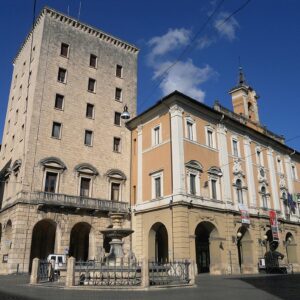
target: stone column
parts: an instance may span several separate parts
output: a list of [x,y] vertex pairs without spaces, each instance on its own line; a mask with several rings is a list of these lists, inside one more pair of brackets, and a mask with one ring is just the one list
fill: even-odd
[[196,277],[195,270],[195,262],[192,260],[190,260],[189,271],[189,277],[190,281],[189,283],[190,285],[194,285],[195,283],[195,275]]
[[67,270],[66,283],[66,287],[71,287],[75,285],[75,259],[74,257],[70,257],[69,259],[68,257]]
[[184,158],[184,154],[183,131],[183,109],[177,105],[173,105],[170,109],[171,125],[172,150],[172,166],[173,174],[172,172],[173,182],[173,195],[179,194],[183,194],[185,191],[185,177]]
[[137,145],[137,168],[138,166],[137,173],[137,193],[136,204],[142,203],[143,201],[143,188],[142,190],[143,184],[143,163],[142,165],[143,159],[143,143],[142,128],[144,128],[140,125],[137,129],[138,130]]
[[250,145],[251,141],[249,137],[245,137],[244,142],[244,151],[246,166],[247,181],[249,197],[249,202],[250,208],[256,208],[257,206],[257,202],[255,188],[254,180],[253,167],[251,152],[251,147]]
[[217,131],[217,135],[219,154],[219,161],[223,175],[221,178],[221,190],[222,196],[221,194],[221,199],[225,199],[226,207],[228,203],[232,203],[231,187],[230,178],[230,169],[228,157],[228,151],[227,138],[226,133],[227,135],[227,130],[225,126],[222,124],[218,124]]
[[276,210],[280,210],[279,202],[279,198],[278,189],[276,178],[274,160],[273,153],[273,149],[269,148],[268,147],[267,153],[267,157],[269,170],[271,185],[272,194],[274,209]]
[[149,268],[148,259],[144,257],[142,260],[142,287],[145,288],[149,287]]
[[30,284],[37,284],[38,282],[38,272],[40,259],[38,258],[34,258],[32,263],[32,267],[30,279]]

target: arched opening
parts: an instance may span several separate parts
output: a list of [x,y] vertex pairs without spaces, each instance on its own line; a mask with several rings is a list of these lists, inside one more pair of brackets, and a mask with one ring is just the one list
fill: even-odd
[[6,224],[5,231],[5,242],[7,250],[8,252],[11,249],[12,245],[12,224],[11,220],[8,220]]
[[265,208],[269,207],[268,206],[267,199],[266,188],[267,187],[263,186],[262,185],[261,190],[262,206]]
[[76,261],[84,261],[88,260],[89,256],[90,233],[91,229],[91,225],[87,223],[83,222],[82,222],[75,224],[71,231],[70,241],[69,254],[70,256],[75,257]]
[[103,240],[103,248],[105,252],[105,253],[109,253],[110,251],[110,243],[112,240],[112,239],[106,236],[105,236]]
[[238,231],[237,234],[237,243],[238,257],[238,261],[241,274],[242,273],[247,272],[247,268],[251,268],[253,264],[252,242],[252,241],[248,228],[245,226],[241,226]]
[[48,255],[54,253],[55,240],[56,228],[57,226],[55,222],[51,220],[42,220],[35,224],[32,233],[30,259],[29,272],[31,272],[32,261],[34,258],[45,259],[46,259]]
[[163,263],[168,262],[168,233],[166,228],[164,224],[163,224],[159,222],[153,225],[150,230],[149,235],[149,259],[151,260],[155,260],[156,262]]
[[285,242],[286,252],[287,258],[287,262],[290,263],[297,263],[297,246],[295,242],[294,237],[292,234],[293,233],[288,232],[286,235]]
[[198,224],[195,231],[195,237],[196,257],[196,261],[197,265],[198,273],[206,273],[211,271],[211,265],[219,262],[220,258],[220,244],[216,238],[218,237],[218,232],[216,227],[212,223],[204,221]]
[[240,179],[237,179],[236,182],[236,190],[238,203],[244,204],[243,203],[243,197],[242,182]]

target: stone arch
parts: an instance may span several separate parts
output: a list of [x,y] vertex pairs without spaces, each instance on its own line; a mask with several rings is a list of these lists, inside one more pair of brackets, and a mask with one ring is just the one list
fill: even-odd
[[204,221],[199,223],[195,229],[195,239],[196,261],[198,273],[219,272],[221,263],[221,249],[220,245],[221,241],[217,227],[212,223],[208,221]]
[[163,223],[159,222],[158,222],[154,224],[153,224],[149,232],[148,245],[148,255],[150,260],[155,260],[156,262],[163,263],[168,262],[169,258],[168,232],[166,227]]
[[238,261],[241,274],[242,273],[248,273],[252,272],[254,262],[253,253],[253,240],[252,240],[250,232],[247,226],[243,225],[238,229],[237,236],[237,243],[238,257]]
[[10,219],[6,222],[4,234],[5,236],[6,245],[5,245],[8,252],[11,249],[12,245],[12,239],[13,231],[12,222]]
[[290,263],[296,263],[298,262],[297,255],[297,244],[295,243],[295,239],[292,233],[290,232],[289,231],[286,235],[285,240],[286,253],[287,257],[287,262]]
[[75,169],[75,172],[95,176],[99,175],[97,168],[92,165],[88,163],[80,163],[82,164],[78,164],[74,169]]
[[55,248],[56,232],[57,225],[56,222],[50,219],[44,219],[37,222],[34,226],[32,230],[30,257],[29,272],[31,271],[32,261],[36,257],[40,259],[47,259],[48,255],[54,253]]
[[85,261],[91,258],[92,252],[94,247],[93,242],[93,236],[92,238],[93,232],[92,227],[89,223],[85,222],[78,222],[71,228],[70,238],[69,255],[75,257],[76,261],[81,261],[79,260]]

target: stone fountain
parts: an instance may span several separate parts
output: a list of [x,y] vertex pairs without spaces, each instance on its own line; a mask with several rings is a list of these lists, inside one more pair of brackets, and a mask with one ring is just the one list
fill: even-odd
[[100,231],[102,234],[109,238],[111,238],[110,247],[110,251],[106,259],[108,262],[108,264],[120,264],[124,256],[123,247],[123,243],[122,239],[128,236],[134,232],[134,231],[128,228],[123,228],[124,217],[125,218],[127,214],[126,213],[118,212],[114,212],[109,214],[112,224],[112,228],[108,228]]

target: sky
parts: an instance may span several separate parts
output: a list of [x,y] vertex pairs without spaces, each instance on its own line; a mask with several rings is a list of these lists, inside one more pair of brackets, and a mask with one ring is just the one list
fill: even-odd
[[[232,109],[231,99],[228,91],[237,84],[239,64],[243,67],[247,83],[251,85],[260,96],[258,101],[260,120],[270,130],[285,137],[289,146],[300,151],[300,98],[299,94],[300,78],[300,0],[252,0],[240,11],[224,23],[225,19],[244,4],[248,0],[184,0],[153,0],[149,1],[133,0],[112,0],[108,1],[96,0],[37,0],[36,14],[46,5],[71,16],[77,18],[81,1],[80,20],[137,46],[140,50],[138,61],[138,112],[142,112],[162,97],[176,89],[210,106],[217,100],[225,107]],[[1,36],[0,53],[0,136],[2,136],[13,66],[12,61],[31,27],[33,11],[33,0],[20,0],[8,1],[0,0],[0,32]],[[218,7],[217,11],[207,24],[208,16]]]

